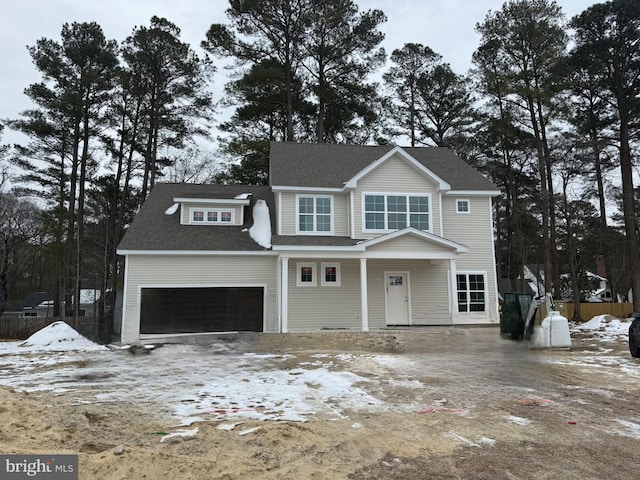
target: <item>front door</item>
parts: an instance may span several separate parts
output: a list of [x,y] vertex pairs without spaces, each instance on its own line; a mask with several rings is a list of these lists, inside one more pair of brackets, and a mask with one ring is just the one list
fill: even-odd
[[408,272],[385,272],[386,294],[386,321],[387,325],[410,325],[410,303],[408,283]]

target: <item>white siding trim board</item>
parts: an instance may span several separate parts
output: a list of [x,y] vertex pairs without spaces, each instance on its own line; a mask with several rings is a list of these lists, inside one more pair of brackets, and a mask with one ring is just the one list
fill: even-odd
[[207,250],[203,251],[199,250],[117,250],[117,254],[122,256],[131,255],[167,255],[190,256],[197,255],[220,256],[274,256],[278,254],[276,252],[266,250],[264,251],[217,251]]

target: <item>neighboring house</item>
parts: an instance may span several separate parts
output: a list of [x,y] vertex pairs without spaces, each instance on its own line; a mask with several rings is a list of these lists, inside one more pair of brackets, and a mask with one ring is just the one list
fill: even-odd
[[126,258],[121,333],[123,343],[157,335],[230,331],[288,332],[346,329],[366,331],[394,326],[476,324],[498,323],[491,198],[499,193],[496,187],[448,149],[322,144],[271,143],[270,186],[156,184],[117,249]]

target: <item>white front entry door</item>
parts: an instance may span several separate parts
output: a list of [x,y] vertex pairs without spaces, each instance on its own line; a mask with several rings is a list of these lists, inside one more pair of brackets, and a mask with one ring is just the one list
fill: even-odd
[[385,272],[386,310],[386,321],[387,325],[410,325],[410,304],[408,280],[408,272]]

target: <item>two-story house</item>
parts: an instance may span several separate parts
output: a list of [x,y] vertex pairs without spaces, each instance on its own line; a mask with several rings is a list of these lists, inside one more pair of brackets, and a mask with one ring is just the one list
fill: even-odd
[[496,275],[492,223],[492,197],[499,193],[494,185],[448,149],[322,144],[271,143],[270,186],[156,184],[117,249],[125,258],[125,279],[121,341],[131,342],[157,335],[233,331],[284,332],[347,329],[366,331],[396,326],[498,323]]

